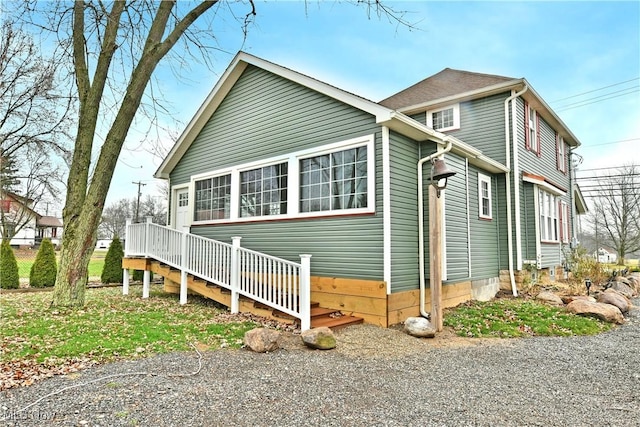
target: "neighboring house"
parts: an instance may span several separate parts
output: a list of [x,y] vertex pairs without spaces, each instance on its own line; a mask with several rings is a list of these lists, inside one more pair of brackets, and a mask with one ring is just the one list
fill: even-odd
[[613,250],[609,250],[605,248],[601,247],[596,252],[594,257],[596,258],[599,263],[602,263],[613,264],[617,263],[617,255]]
[[32,247],[38,245],[45,238],[49,238],[55,247],[61,244],[63,225],[60,219],[50,216],[45,216],[41,215],[32,209],[33,205],[33,201],[29,199],[7,191],[2,196],[0,203],[0,213],[2,217],[0,224],[0,232],[2,232],[3,225],[10,228],[7,233],[12,236],[10,243],[12,246],[23,247]]
[[[511,290],[528,264],[554,275],[562,268],[563,254],[575,235],[574,216],[587,210],[573,176],[571,154],[580,142],[523,78],[511,78],[446,69],[378,103],[365,99],[295,71],[242,52],[236,56],[154,176],[170,180],[169,222],[174,229],[189,225],[191,233],[227,242],[234,236],[242,236],[242,246],[295,261],[299,254],[311,254],[312,301],[324,298],[323,303],[386,327],[419,313],[419,236],[428,249],[428,233],[419,234],[418,188],[423,188],[426,225],[431,162],[424,163],[422,186],[417,182],[419,161],[428,156],[441,156],[455,173],[439,201],[443,206],[443,299],[446,307],[474,298],[483,299],[494,296],[500,285]],[[424,270],[428,285],[430,256],[427,252]]]

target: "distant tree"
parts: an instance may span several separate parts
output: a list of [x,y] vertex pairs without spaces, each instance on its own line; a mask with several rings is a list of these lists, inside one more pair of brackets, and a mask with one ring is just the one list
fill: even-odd
[[594,194],[591,222],[592,231],[598,246],[606,246],[616,250],[618,257],[618,265],[624,265],[626,255],[640,251],[640,168],[632,164],[618,169],[616,172],[598,178],[596,183],[590,191]]
[[29,283],[30,287],[54,287],[57,270],[57,265],[54,247],[50,239],[43,239],[33,264],[30,271],[30,279]]
[[[109,239],[115,236],[125,236],[126,219],[134,219],[137,201],[136,198],[129,199],[123,198],[105,207],[99,227],[98,234],[99,238]],[[163,200],[159,198],[147,195],[140,204],[140,220],[150,216],[154,224],[166,225],[166,206]]]
[[17,262],[13,250],[10,245],[9,240],[3,240],[0,246],[0,288],[7,289],[14,289],[19,287],[19,274]]
[[107,252],[101,276],[101,283],[122,283],[123,276],[122,261],[124,254],[123,247],[120,239],[116,236],[111,243]]

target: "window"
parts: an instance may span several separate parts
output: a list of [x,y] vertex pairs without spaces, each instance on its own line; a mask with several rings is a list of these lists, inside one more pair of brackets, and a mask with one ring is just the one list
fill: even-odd
[[222,219],[226,219],[230,218],[230,204],[231,174],[219,176],[201,180],[195,182],[195,206],[194,221]]
[[540,189],[538,189],[539,193],[539,217],[540,237],[542,241],[557,242],[558,240],[558,221],[557,208],[558,204],[556,203],[555,196]]
[[557,169],[562,172],[566,173],[567,158],[566,157],[566,146],[564,142],[563,137],[556,133],[556,137],[557,159]]
[[178,193],[178,207],[184,207],[188,206],[188,192],[180,192],[182,193]]
[[460,120],[459,103],[439,110],[427,111],[427,125],[432,128],[439,131],[444,131],[458,129],[460,128]]
[[283,214],[287,214],[287,175],[288,163],[279,163],[281,164],[272,165],[240,172],[240,217],[245,217],[275,215]]
[[569,212],[569,206],[565,201],[561,201],[560,204],[559,216],[560,230],[560,240],[565,243],[568,243],[570,239],[569,225],[570,221]]
[[535,153],[539,156],[541,152],[540,147],[540,135],[539,128],[540,124],[539,117],[535,109],[534,109],[527,103],[525,103],[525,145],[527,149]]
[[311,212],[366,208],[368,203],[368,176],[367,145],[349,149],[302,159],[299,164],[300,170],[300,204],[299,209],[300,213]]
[[491,177],[478,173],[479,197],[479,217],[485,219],[492,219],[491,187]]

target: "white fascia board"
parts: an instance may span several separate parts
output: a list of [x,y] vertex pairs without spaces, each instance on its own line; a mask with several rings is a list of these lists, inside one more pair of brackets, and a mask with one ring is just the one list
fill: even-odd
[[534,184],[548,192],[554,195],[559,196],[565,196],[566,192],[559,188],[551,184],[546,181],[541,177],[536,177],[525,175],[523,175],[522,179],[524,182],[528,182]]

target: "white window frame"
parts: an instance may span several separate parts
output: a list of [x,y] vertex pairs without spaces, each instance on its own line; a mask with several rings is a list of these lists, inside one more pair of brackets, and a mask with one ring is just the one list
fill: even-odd
[[[224,169],[193,175],[190,181],[190,204],[193,200],[191,208],[191,218],[195,218],[195,182],[201,180],[231,174],[230,217],[226,219],[220,219],[193,221],[193,225],[241,222],[268,221],[284,219],[307,218],[329,216],[345,216],[357,214],[375,213],[376,192],[375,183],[375,134],[368,135],[295,152],[289,154],[238,165]],[[300,160],[321,155],[333,153],[363,146],[367,146],[367,208],[338,209],[312,212],[300,212],[299,205],[300,188],[299,184],[300,172]],[[240,172],[277,164],[288,161],[287,192],[287,214],[240,217]]]
[[561,172],[566,173],[567,169],[566,146],[563,138],[561,135],[557,135],[557,169]]
[[561,200],[560,205],[560,211],[561,219],[560,223],[561,229],[561,241],[564,243],[569,243],[569,225],[570,219],[569,206],[567,202]]
[[528,128],[529,136],[529,150],[535,153],[539,153],[540,151],[538,136],[538,132],[541,132],[538,128],[538,124],[537,111],[530,105],[528,105],[529,111],[528,110],[529,130]]
[[539,197],[538,196],[539,205],[539,217],[538,217],[540,233],[540,241],[547,243],[559,243],[559,228],[558,205],[556,196],[538,187]]
[[[452,104],[454,105],[449,105],[442,108],[426,111],[426,117],[427,125],[433,129],[442,132],[460,129],[460,104]],[[445,111],[451,109],[453,113],[453,125],[436,129],[434,128],[433,121],[433,114],[436,113]]]
[[[479,218],[484,219],[492,219],[492,181],[490,176],[484,174],[478,173],[478,194],[479,214]],[[488,199],[488,214],[485,214],[483,208],[483,200]],[[482,184],[486,182],[488,191],[487,197],[484,197]]]

